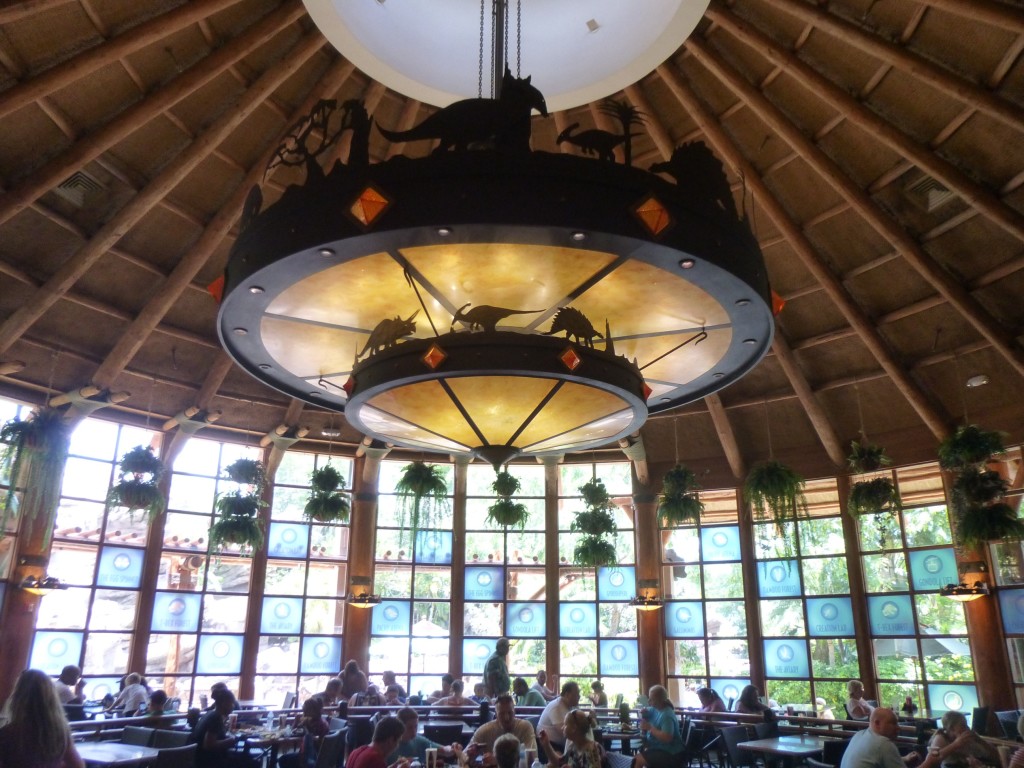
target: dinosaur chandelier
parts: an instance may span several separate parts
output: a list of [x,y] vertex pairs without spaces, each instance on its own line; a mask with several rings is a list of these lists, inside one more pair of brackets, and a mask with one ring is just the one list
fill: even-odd
[[[545,456],[602,446],[637,432],[649,414],[677,407],[727,386],[758,364],[772,342],[773,321],[763,260],[745,219],[738,214],[721,164],[702,143],[685,144],[651,172],[631,167],[631,140],[643,116],[624,102],[606,101],[602,107],[622,126],[619,133],[568,127],[558,140],[581,148],[585,156],[530,151],[531,114],[548,115],[544,98],[529,77],[516,77],[506,68],[494,98],[469,99],[448,105],[406,132],[376,126],[360,102],[324,102],[290,131],[270,164],[306,168],[305,184],[290,186],[270,205],[257,186],[250,193],[226,273],[218,330],[225,349],[250,374],[293,397],[343,413],[352,427],[385,442],[415,449],[479,457],[497,467],[518,456]],[[426,157],[369,162],[371,133],[395,142],[434,141],[437,149]],[[316,158],[348,134],[348,159],[324,171]]]

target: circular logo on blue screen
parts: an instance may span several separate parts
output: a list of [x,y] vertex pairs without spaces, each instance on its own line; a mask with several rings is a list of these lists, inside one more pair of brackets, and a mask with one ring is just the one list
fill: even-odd
[[122,552],[114,557],[112,563],[114,568],[120,571],[125,570],[131,566],[131,558]]
[[572,609],[569,613],[569,617],[572,622],[577,623],[584,621],[585,617],[585,613],[582,608],[577,607]]
[[777,658],[784,663],[792,661],[795,655],[794,651],[791,646],[784,644],[779,646],[776,652]]
[[491,649],[488,645],[484,644],[478,644],[476,651],[476,656],[481,659],[486,658],[491,654]]
[[684,607],[680,607],[676,609],[675,615],[676,619],[681,623],[688,623],[692,618],[692,613],[689,608]]
[[1024,614],[1024,595],[1017,597],[1014,603],[1016,609],[1020,614]]
[[771,579],[775,582],[780,583],[784,581],[786,577],[786,570],[780,565],[775,565],[770,570],[769,574]]
[[900,608],[894,601],[886,601],[881,608],[881,613],[884,618],[891,619],[896,618],[900,613]]
[[923,562],[923,566],[926,571],[931,574],[935,574],[941,571],[942,567],[942,559],[935,555],[928,555]]
[[282,542],[288,544],[295,543],[298,538],[298,532],[293,528],[289,527],[282,530],[281,537]]
[[492,575],[487,571],[482,571],[477,574],[476,580],[478,585],[484,587],[489,586],[492,582]]
[[385,606],[382,612],[383,617],[388,621],[395,621],[399,617],[400,613],[397,607],[390,605]]
[[90,698],[94,699],[102,699],[108,694],[112,694],[112,690],[109,685],[102,683],[97,683],[92,689]]
[[839,616],[839,608],[834,604],[830,603],[826,603],[820,606],[819,614],[825,621],[833,621]]
[[963,706],[964,702],[962,697],[954,691],[947,691],[943,697],[943,702],[946,707],[951,710],[958,710]]
[[426,537],[425,538],[424,543],[427,549],[433,550],[437,550],[441,545],[441,540],[435,533]]
[[231,653],[231,644],[223,640],[220,640],[213,645],[212,650],[212,654],[217,658],[224,659]]
[[728,543],[729,539],[727,535],[723,532],[720,531],[713,534],[711,538],[711,541],[713,545],[719,548],[725,547]]
[[324,659],[329,656],[331,649],[328,643],[321,641],[315,644],[313,648],[313,655],[318,659]]
[[625,581],[625,575],[620,571],[613,571],[609,576],[609,583],[615,587],[619,587],[623,585]]
[[626,659],[628,652],[625,646],[616,644],[611,649],[610,654],[613,659],[620,662]]
[[727,684],[723,689],[723,693],[727,699],[730,698],[734,699],[738,697],[740,692],[736,686],[732,684]]
[[50,657],[57,658],[64,656],[68,650],[68,642],[62,638],[57,638],[52,640],[47,646],[47,652]]
[[533,610],[527,607],[523,607],[519,612],[518,617],[521,622],[529,624],[533,621],[534,614]]
[[274,613],[277,618],[282,619],[288,618],[293,610],[288,603],[280,602],[274,606]]
[[167,608],[168,615],[179,616],[185,612],[187,607],[185,601],[177,596],[169,602]]

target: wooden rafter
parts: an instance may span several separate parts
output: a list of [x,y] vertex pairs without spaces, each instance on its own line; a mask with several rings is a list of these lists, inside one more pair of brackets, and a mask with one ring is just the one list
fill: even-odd
[[1017,34],[1024,34],[1024,15],[1019,6],[1015,7],[1008,4],[998,3],[987,0],[917,0],[927,6],[943,10],[965,18],[989,24],[1001,30],[1011,31]]
[[712,394],[704,397],[704,401],[730,468],[734,477],[738,479],[745,477],[747,470],[733,429],[719,394]]

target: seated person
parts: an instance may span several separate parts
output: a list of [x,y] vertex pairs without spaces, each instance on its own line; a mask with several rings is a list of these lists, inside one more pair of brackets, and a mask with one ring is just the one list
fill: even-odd
[[391,763],[387,763],[387,757],[397,749],[406,727],[396,718],[388,716],[380,719],[374,728],[371,744],[358,747],[349,754],[345,762],[346,768],[407,768],[410,762],[408,758],[402,757]]
[[522,706],[545,707],[548,703],[539,692],[529,687],[527,681],[521,677],[516,677],[513,682],[513,693],[515,697],[515,702],[517,706]]
[[726,712],[727,708],[724,702],[716,691],[710,688],[704,687],[696,689],[696,694],[701,704],[700,712]]
[[995,747],[969,728],[966,718],[963,713],[956,711],[948,711],[942,716],[941,726],[932,737],[928,745],[929,753],[936,755],[944,768],[975,768],[979,765],[1000,766],[1000,758]]
[[474,734],[470,744],[465,751],[471,760],[482,754],[484,758],[484,765],[494,765],[493,751],[496,740],[502,735],[509,733],[515,736],[526,750],[537,749],[537,744],[532,723],[515,717],[514,703],[511,693],[497,696],[495,707],[495,719],[479,727]]
[[[896,715],[891,709],[875,708],[870,716],[868,728],[859,731],[850,739],[839,768],[904,768],[917,762],[919,756],[915,751],[904,757],[900,755],[895,742],[899,734],[899,723]],[[934,753],[930,753],[927,758],[918,768],[938,768],[940,762]]]
[[450,673],[444,673],[441,679],[441,688],[435,691],[425,698],[424,703],[429,704],[433,703],[443,698],[445,698],[451,694],[451,688],[454,678]]
[[566,713],[578,707],[580,699],[580,690],[578,684],[572,680],[563,684],[559,696],[547,704],[539,719],[537,729],[539,731],[547,731],[549,739],[556,748],[560,749],[563,743],[563,727]]
[[451,685],[451,691],[450,695],[434,702],[435,705],[442,706],[472,706],[477,703],[467,697],[463,696],[464,684],[462,680],[454,680]]
[[404,704],[404,697],[401,695],[404,691],[400,685],[396,684],[392,684],[387,686],[384,692],[384,701],[387,706],[396,706]]
[[386,703],[384,697],[375,684],[370,684],[364,692],[356,694],[354,698],[349,701],[350,705],[357,707],[367,707],[382,706]]
[[489,700],[486,693],[486,686],[481,682],[479,682],[474,685],[474,692],[471,698],[478,704]]
[[438,744],[422,735],[418,735],[419,721],[418,714],[412,708],[406,707],[396,712],[396,717],[405,727],[397,748],[386,758],[388,765],[403,757],[413,760],[418,760],[421,764],[425,763],[427,748],[433,748],[438,749],[439,754],[445,757],[455,756],[461,749],[461,745],[456,742],[448,746]]
[[214,704],[213,709],[205,713],[200,719],[192,735],[192,739],[197,745],[195,756],[195,768],[221,768],[225,766],[232,768],[256,768],[258,762],[243,752],[233,750],[240,740],[238,735],[228,732],[227,721],[236,704],[235,697],[225,686],[212,692]]
[[604,690],[603,684],[599,681],[593,681],[591,684],[591,693],[589,697],[595,707],[608,708],[608,700],[607,695]]
[[107,712],[121,708],[125,716],[132,716],[145,705],[149,697],[149,693],[141,683],[141,676],[137,673],[130,673],[125,678],[125,687],[106,710]]
[[549,764],[553,766],[568,765],[572,768],[601,768],[603,756],[601,747],[593,740],[590,715],[582,710],[573,710],[566,714],[563,726],[563,733],[565,740],[565,753],[560,753],[553,748],[547,732],[541,730],[539,738],[540,744],[548,758]]
[[757,687],[753,685],[746,685],[741,691],[736,703],[735,710],[737,713],[760,715],[767,721],[771,722],[775,722],[775,715],[772,709],[767,705],[760,701],[760,693]]
[[61,704],[81,704],[85,702],[84,688],[86,684],[82,676],[81,669],[75,665],[67,665],[62,670],[54,685]]
[[173,724],[173,719],[165,715],[165,711],[168,701],[168,697],[165,691],[161,690],[157,690],[150,694],[148,703],[145,709],[138,714],[145,714],[145,719],[143,723],[144,727],[161,728],[170,728]]
[[864,699],[864,685],[858,680],[851,680],[847,682],[848,698],[845,705],[848,717],[854,720],[868,720],[875,707]]
[[303,735],[299,752],[292,752],[281,756],[278,760],[278,768],[298,768],[307,764],[307,757],[312,756],[314,760],[323,737],[327,735],[329,728],[328,724],[323,717],[323,701],[318,695],[308,699],[303,703],[302,714],[296,718],[293,735]]
[[328,680],[324,690],[316,695],[322,700],[324,707],[334,707],[339,703],[343,684],[341,679],[336,677]]
[[663,686],[655,685],[649,689],[648,698],[649,706],[641,712],[640,728],[642,732],[643,747],[634,760],[634,768],[671,768],[677,764],[684,748],[679,719],[676,715],[673,703],[669,698],[667,691]]
[[408,695],[404,688],[398,683],[394,672],[390,670],[387,670],[382,673],[382,687],[386,693],[388,688],[391,686],[397,686],[398,692],[398,698],[403,704],[408,696]]
[[494,755],[497,768],[515,768],[519,765],[520,749],[520,742],[513,734],[504,734],[495,741],[494,748]]

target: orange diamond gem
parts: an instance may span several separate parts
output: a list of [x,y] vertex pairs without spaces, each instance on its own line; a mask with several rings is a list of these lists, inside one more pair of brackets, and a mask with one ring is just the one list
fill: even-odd
[[580,357],[572,347],[569,347],[560,354],[560,359],[569,371],[573,371],[582,363],[582,359]]
[[636,207],[635,211],[641,221],[653,235],[658,235],[668,226],[671,220],[667,209],[653,195],[645,200]]
[[432,344],[428,350],[424,355],[422,359],[425,364],[433,370],[435,370],[448,356],[446,352],[436,344]]
[[645,382],[642,389],[644,401],[648,400],[653,392],[652,388],[649,387]]
[[353,376],[350,375],[345,383],[342,388],[348,396],[351,396],[355,386],[356,382]]
[[367,187],[360,195],[350,208],[352,215],[365,226],[372,224],[389,205],[390,201],[372,187]]

